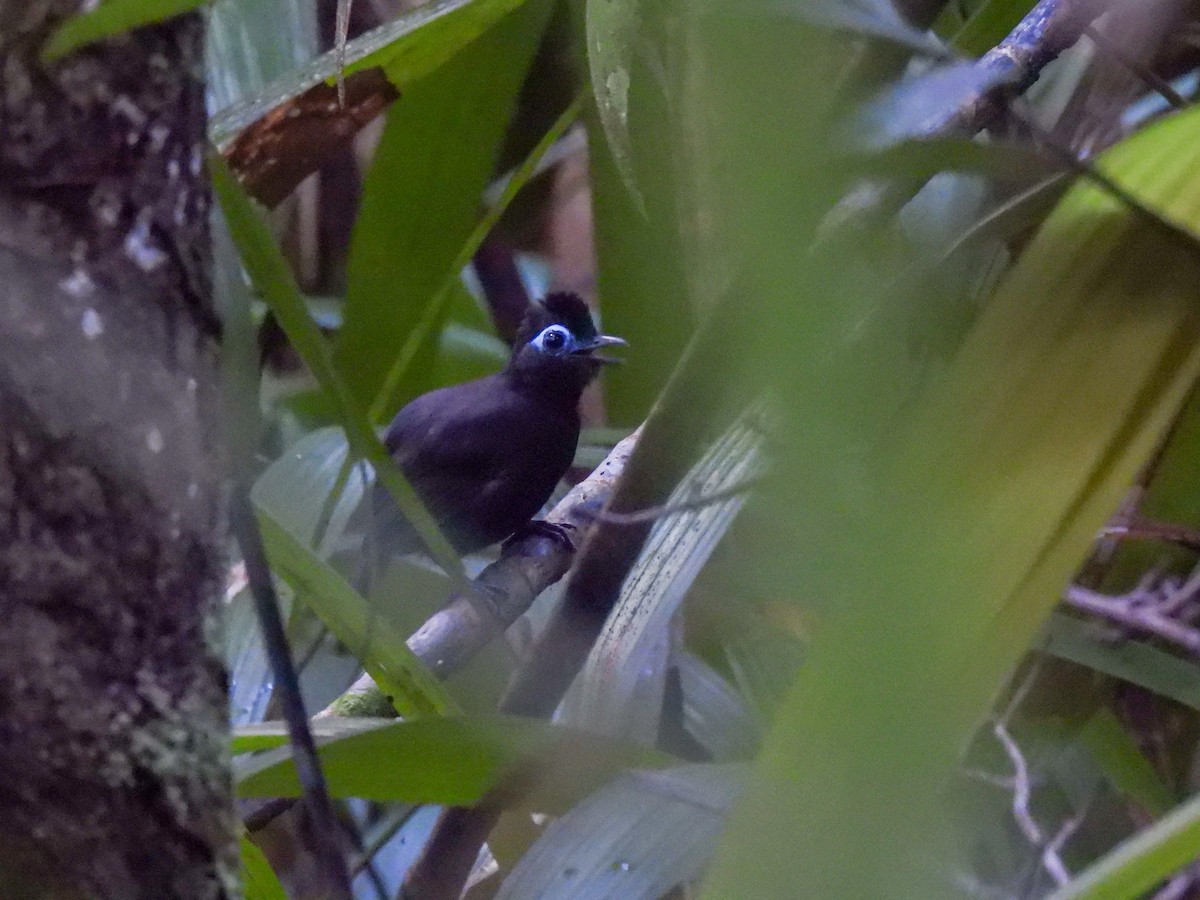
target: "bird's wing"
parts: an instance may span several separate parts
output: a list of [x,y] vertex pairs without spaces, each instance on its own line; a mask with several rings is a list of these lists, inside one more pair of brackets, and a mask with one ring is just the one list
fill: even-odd
[[[421,396],[404,408],[389,427],[385,440],[389,451],[421,496],[429,511],[442,525],[450,539],[460,546],[482,546],[500,538],[487,534],[473,534],[465,518],[507,481],[506,474],[521,464],[522,448],[527,444],[529,423],[522,420],[519,407],[507,401],[503,387],[486,378]],[[388,497],[376,496],[376,528],[388,534],[387,543],[398,553],[416,548],[416,537]]]
[[513,405],[504,401],[505,393],[492,377],[423,395],[402,409],[389,427],[385,440],[388,450],[411,480],[423,482],[429,478],[443,478],[478,483],[499,475],[510,458],[511,438],[518,423]]

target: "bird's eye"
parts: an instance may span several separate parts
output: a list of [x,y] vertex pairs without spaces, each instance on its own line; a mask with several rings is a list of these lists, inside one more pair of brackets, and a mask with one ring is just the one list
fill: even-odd
[[538,348],[551,353],[556,353],[564,348],[569,342],[569,333],[561,326],[550,326],[541,332],[535,340],[535,344]]

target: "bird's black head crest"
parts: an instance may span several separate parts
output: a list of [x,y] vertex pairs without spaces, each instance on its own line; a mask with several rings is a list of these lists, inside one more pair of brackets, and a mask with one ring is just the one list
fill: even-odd
[[595,351],[624,342],[617,338],[599,334],[586,303],[575,293],[559,292],[550,294],[540,301],[531,304],[518,330],[507,370],[509,378],[520,384],[533,387],[544,395],[554,394],[573,409],[583,388],[596,376],[603,363],[616,361]]
[[570,292],[556,292],[548,295],[541,301],[542,306],[548,311],[555,321],[565,325],[578,339],[585,341],[595,338],[598,333],[588,306],[578,295]]

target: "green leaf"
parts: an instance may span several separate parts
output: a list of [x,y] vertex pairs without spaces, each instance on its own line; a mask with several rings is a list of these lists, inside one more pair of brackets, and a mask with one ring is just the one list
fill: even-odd
[[254,204],[240,188],[228,167],[217,154],[211,154],[209,162],[215,190],[251,281],[275,314],[280,325],[324,391],[338,406],[339,418],[353,453],[370,461],[377,475],[421,538],[433,559],[452,577],[462,583],[463,575],[461,560],[441,532],[412,487],[390,457],[367,420],[365,413],[346,386],[334,367],[328,345],[310,315],[289,268],[265,222]]
[[697,656],[685,651],[676,659],[683,697],[684,726],[689,734],[711,753],[714,763],[752,759],[761,739],[761,729],[746,701],[726,679]]
[[695,766],[623,774],[550,824],[528,852],[522,856],[495,896],[501,900],[522,900],[533,897],[569,897],[575,900],[603,900],[607,898],[656,898],[666,896],[678,885],[696,880],[703,872],[743,779],[744,769],[738,766]]
[[[820,599],[823,616],[806,662],[775,720],[746,800],[736,812],[705,889],[709,896],[863,894],[885,877],[917,896],[935,889],[919,866],[897,868],[897,860],[941,858],[951,834],[939,797],[980,719],[1030,644],[1095,537],[1171,424],[1200,372],[1200,309],[1194,301],[1200,266],[1195,250],[1091,184],[1076,184],[1045,223],[974,323],[945,369],[922,368],[905,350],[903,339],[883,330],[848,341],[825,310],[812,311],[818,296],[845,317],[855,308],[824,280],[830,269],[773,284],[781,300],[807,296],[802,313],[773,325],[787,335],[794,366],[786,395],[793,414],[792,450],[775,512],[780,525],[799,518],[813,527],[792,527],[794,565],[780,565],[775,589]],[[1172,223],[1195,230],[1200,222],[1200,114],[1194,109],[1161,121],[1105,153],[1099,164],[1105,173]],[[914,401],[896,399],[907,378],[921,387]],[[809,865],[786,859],[795,845],[805,846]]]
[[222,0],[207,10],[206,49],[206,89],[212,111],[222,110],[264,88],[267,84],[308,64],[318,53],[317,23],[312,0]]
[[242,865],[242,876],[245,900],[288,900],[287,895],[262,851],[247,837],[243,835],[239,840]]
[[955,49],[972,56],[983,55],[1009,34],[1034,5],[1034,0],[985,0],[952,39],[951,44]]
[[[349,258],[347,295],[342,328],[335,347],[334,361],[353,394],[366,406],[381,388],[390,364],[451,276],[458,277],[460,250],[470,238],[479,218],[482,194],[492,174],[521,84],[551,10],[548,0],[531,0],[435,71],[409,86],[403,98],[389,109],[385,131],[365,183],[361,210],[355,225]],[[413,369],[428,370],[428,360]],[[426,358],[434,346],[426,345]]]
[[[235,726],[231,740],[231,753],[238,754],[272,749],[287,745],[290,739],[285,722],[275,720]],[[318,716],[311,720],[310,727],[315,740],[321,742],[367,731],[395,722],[395,718],[350,718],[338,716]]]
[[458,708],[437,680],[407,647],[404,635],[396,632],[388,620],[376,614],[367,602],[335,571],[298,540],[277,520],[260,508],[259,519],[264,542],[273,570],[291,586],[298,596],[312,607],[339,641],[352,651],[402,716],[452,715]]
[[1051,895],[1049,900],[1123,900],[1141,896],[1180,868],[1194,861],[1200,853],[1200,795],[1178,807],[1162,819],[1130,838]]
[[[650,749],[544,723],[512,717],[471,718],[449,717],[386,724],[324,742],[318,750],[331,795],[383,801],[471,805],[494,789],[515,779],[523,808],[555,813],[568,809],[573,802],[606,782],[614,773],[629,767],[660,767],[672,759]],[[288,748],[280,748],[249,759],[237,769],[237,785],[240,796],[299,796],[300,787]]]
[[[499,197],[477,224],[447,271],[441,288],[428,302],[420,319],[408,335],[399,353],[395,357],[385,379],[371,406],[372,418],[380,418],[397,405],[399,398],[404,396],[414,361],[436,334],[436,324],[445,315],[457,292],[463,291],[459,273],[469,262],[510,204],[533,176],[539,163],[578,116],[581,104],[578,97],[556,121],[522,163],[507,179]],[[503,356],[507,360],[507,348]]]
[[1191,397],[1160,460],[1158,460],[1141,509],[1143,515],[1170,523],[1200,528],[1200,468],[1194,463],[1200,456],[1200,390],[1196,390]]
[[[527,0],[433,0],[349,42],[345,51],[346,75],[367,68],[382,67],[390,82],[403,94],[416,82],[456,56],[510,13],[522,6]],[[257,120],[281,103],[323,82],[332,83],[341,68],[338,52],[332,49],[301,70],[271,84],[253,98],[222,113],[210,125],[211,138],[221,149],[250,123]]]
[[937,59],[951,59],[954,54],[938,40],[912,27],[898,13],[893,4],[874,4],[876,9],[868,9],[857,3],[840,0],[809,0],[804,4],[781,0],[746,0],[735,6],[716,0],[707,0],[706,13],[713,16],[751,16],[776,21],[783,25],[801,22],[856,37],[884,41],[917,55]]
[[1167,652],[1149,643],[1125,637],[1114,640],[1105,640],[1097,634],[1096,626],[1066,613],[1056,612],[1050,617],[1043,635],[1043,651],[1142,687],[1194,709],[1200,711],[1200,666]]
[[635,44],[639,32],[640,0],[586,0],[586,29],[587,53],[591,82],[601,125],[617,170],[635,205],[644,210],[644,202],[635,177],[629,128],[629,96]]
[[[747,497],[735,495],[658,521],[623,584],[615,606],[564,703],[562,720],[600,733],[652,743],[657,739],[670,643],[670,625],[694,581],[733,522]],[[736,488],[752,479],[761,469],[761,433],[742,420],[716,441],[681,481],[668,500],[668,506]]]
[[209,0],[103,0],[99,6],[89,12],[68,18],[52,34],[42,49],[41,55],[44,62],[54,62],[82,46],[105,38],[189,12],[206,4]]
[[[348,457],[348,446],[341,428],[325,427],[307,433],[259,476],[252,489],[252,497],[256,505],[287,526],[289,533],[324,559],[329,559],[341,545],[341,539],[352,516],[362,499],[367,482],[360,464],[343,473]],[[336,503],[330,499],[335,489],[339,493]]]
[[[626,188],[614,157],[602,145],[603,136],[593,122],[589,122],[589,159],[593,191],[600,302],[605,331],[625,338],[630,344],[626,365],[604,374],[604,396],[609,422],[630,427],[642,421],[673,371],[696,324],[696,311],[683,288],[686,276],[674,230],[669,161],[647,154],[651,175],[646,182],[648,210],[639,210]],[[636,131],[631,137],[636,144],[641,137]]]
[[1137,743],[1110,709],[1102,707],[1081,730],[1079,737],[1091,753],[1093,758],[1114,787],[1154,815],[1161,816],[1168,812],[1175,803],[1175,799],[1162,781],[1154,767],[1142,752]]

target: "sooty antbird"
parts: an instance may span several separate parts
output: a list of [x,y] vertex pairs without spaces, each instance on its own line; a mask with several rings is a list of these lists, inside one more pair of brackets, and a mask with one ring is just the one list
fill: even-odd
[[[502,371],[477,380],[432,391],[413,400],[398,413],[385,433],[384,444],[457,551],[468,554],[500,541],[523,529],[543,506],[573,461],[580,430],[578,403],[584,388],[596,377],[603,363],[614,361],[596,351],[625,341],[598,333],[585,302],[572,293],[553,293],[530,307],[518,331],[508,363]],[[376,484],[369,502],[362,505],[372,519],[373,555],[377,566],[394,556],[422,549],[419,539],[382,485]]]

